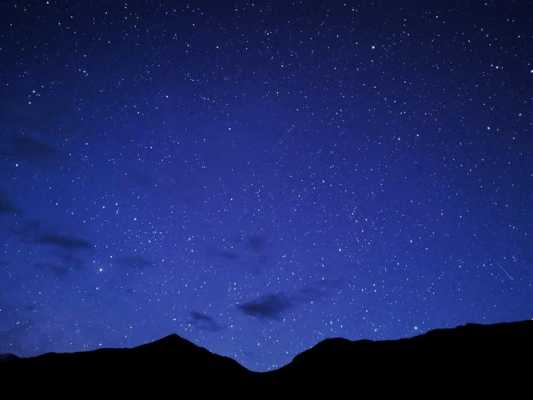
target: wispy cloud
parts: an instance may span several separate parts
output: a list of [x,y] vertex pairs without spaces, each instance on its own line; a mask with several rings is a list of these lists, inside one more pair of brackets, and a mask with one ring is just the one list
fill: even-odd
[[50,253],[33,263],[33,266],[43,273],[51,274],[56,277],[64,277],[71,272],[84,270],[86,263],[83,258],[94,249],[94,244],[84,238],[77,236],[59,233],[52,230],[43,228],[43,223],[38,220],[20,220],[13,225],[9,231],[13,235],[18,237],[25,245],[45,247],[51,249]]
[[94,248],[93,244],[87,240],[79,236],[61,233],[43,227],[44,224],[41,221],[28,219],[29,220],[23,220],[11,227],[10,232],[24,242],[30,244],[35,244],[63,250],[67,252],[77,252],[83,250],[90,250]]
[[13,135],[10,139],[5,147],[4,155],[20,161],[24,160],[30,162],[41,164],[56,160],[61,157],[61,153],[53,146],[45,142],[28,135]]
[[196,311],[190,311],[190,323],[196,328],[200,330],[211,332],[216,332],[222,330],[223,328],[215,319],[206,314]]
[[293,308],[303,304],[322,300],[332,295],[334,291],[342,288],[343,280],[319,280],[296,291],[290,294],[280,293],[267,294],[256,299],[237,305],[237,307],[243,314],[265,320],[280,320],[284,313]]
[[238,305],[238,309],[244,314],[262,319],[279,320],[284,312],[285,312],[294,306],[293,302],[287,296],[282,293],[276,294],[269,294],[248,302]]
[[37,238],[36,243],[43,245],[51,246],[59,248],[70,251],[74,251],[88,249],[94,248],[92,244],[86,240],[75,236],[64,235],[51,233],[47,233],[42,235]]

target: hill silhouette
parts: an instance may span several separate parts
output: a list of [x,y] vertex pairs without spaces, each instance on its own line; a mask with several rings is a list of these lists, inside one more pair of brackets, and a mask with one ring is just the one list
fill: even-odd
[[482,387],[511,384],[516,387],[529,385],[533,355],[533,320],[489,325],[470,324],[451,329],[434,330],[416,337],[388,341],[350,340],[338,338],[324,340],[312,348],[296,356],[293,361],[278,370],[262,373],[247,370],[233,359],[214,354],[176,335],[171,335],[151,343],[128,349],[105,349],[76,353],[51,353],[29,358],[20,358],[10,355],[0,356],[0,380],[3,384],[17,382],[58,382],[59,386],[70,385],[104,384],[123,388],[133,392],[137,389],[177,387],[181,390],[209,391],[232,388],[247,389],[293,389],[356,388],[362,393],[369,390],[388,391],[411,385],[431,385],[442,390],[452,387]]

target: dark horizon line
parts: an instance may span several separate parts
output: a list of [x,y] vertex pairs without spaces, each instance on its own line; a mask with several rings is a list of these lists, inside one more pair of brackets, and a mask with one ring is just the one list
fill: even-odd
[[296,358],[325,344],[344,342],[350,342],[351,344],[364,343],[389,343],[393,342],[398,343],[437,334],[452,332],[472,328],[493,328],[533,324],[533,317],[529,319],[506,321],[491,323],[485,323],[469,322],[451,327],[437,328],[424,331],[419,334],[391,339],[374,340],[361,338],[352,340],[344,337],[328,337],[317,342],[305,350],[298,353],[287,363],[276,368],[272,369],[258,371],[250,369],[243,365],[235,359],[229,356],[213,352],[206,348],[197,344],[190,340],[174,333],[131,347],[102,347],[90,350],[67,352],[48,352],[26,357],[19,356],[13,353],[0,353],[0,362],[15,358],[21,360],[30,360],[35,359],[49,355],[58,355],[69,354],[76,355],[117,350],[132,350],[144,347],[149,347],[160,343],[181,341],[200,350],[204,350],[213,355],[231,360],[247,371],[254,374],[266,374],[280,370],[293,363]]

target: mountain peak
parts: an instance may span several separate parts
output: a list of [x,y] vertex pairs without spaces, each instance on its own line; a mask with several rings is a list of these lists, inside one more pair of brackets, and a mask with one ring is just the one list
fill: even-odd
[[145,344],[138,347],[139,348],[163,348],[169,350],[180,348],[181,349],[186,348],[193,349],[191,348],[202,349],[190,341],[174,333],[173,333],[166,336],[151,342]]
[[175,333],[172,333],[160,339],[156,340],[156,342],[175,343],[190,342],[180,336]]

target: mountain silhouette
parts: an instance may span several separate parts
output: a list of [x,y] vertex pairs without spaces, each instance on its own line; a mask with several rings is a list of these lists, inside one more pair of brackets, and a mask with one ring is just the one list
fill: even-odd
[[10,353],[2,353],[4,354],[0,354],[0,362],[3,362],[16,359],[19,358],[15,355]]
[[357,388],[358,394],[369,391],[390,391],[409,386],[431,385],[441,391],[455,387],[466,388],[508,385],[528,387],[533,370],[533,320],[489,325],[470,324],[451,329],[434,330],[416,337],[389,341],[351,340],[337,338],[324,340],[312,348],[298,355],[287,365],[277,370],[261,373],[250,371],[232,359],[214,354],[176,335],[170,335],[159,340],[129,349],[104,349],[75,353],[51,353],[29,358],[21,358],[11,355],[0,356],[0,383],[24,382],[58,382],[59,386],[93,387],[99,384],[122,388],[133,393],[137,390],[148,388],[190,390],[201,392],[234,388],[239,390],[258,389],[272,390],[297,389],[301,391],[330,388]]

